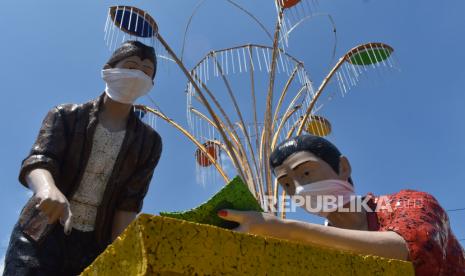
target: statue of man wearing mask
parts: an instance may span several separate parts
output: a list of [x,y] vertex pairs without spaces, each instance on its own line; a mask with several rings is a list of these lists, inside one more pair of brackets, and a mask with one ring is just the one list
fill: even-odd
[[157,66],[157,61],[154,49],[137,41],[128,41],[115,51],[102,70],[102,77],[106,84],[105,92],[97,98],[83,104],[62,104],[50,110],[44,120],[38,136],[29,154],[22,163],[19,175],[19,181],[35,193],[23,209],[19,219],[13,230],[5,259],[4,275],[77,275],[86,267],[122,232],[141,210],[145,196],[162,151],[162,140],[158,133],[140,120],[134,111],[133,104],[137,98],[147,94],[152,88]]
[[239,231],[291,240],[302,243],[333,248],[366,255],[375,255],[389,258],[412,261],[417,275],[465,275],[465,253],[451,230],[447,214],[432,195],[420,191],[406,190],[384,196],[376,196],[369,194],[363,197],[355,195],[349,160],[329,141],[320,137],[309,135],[301,135],[282,142],[271,154],[270,164],[278,181],[296,206],[300,206],[310,213],[327,218],[328,226],[287,219],[280,219],[267,213],[220,210],[218,214],[222,218],[240,223]]

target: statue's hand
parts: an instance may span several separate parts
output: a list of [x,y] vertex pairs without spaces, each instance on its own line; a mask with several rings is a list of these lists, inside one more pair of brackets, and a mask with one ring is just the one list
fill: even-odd
[[47,216],[49,225],[55,223],[58,218],[64,227],[64,232],[68,235],[71,231],[71,220],[72,216],[69,203],[67,199],[57,187],[51,173],[45,169],[38,168],[31,171],[26,175],[26,180],[30,189],[34,192],[34,196],[39,203],[35,207],[43,214]]
[[55,223],[59,219],[61,224],[64,226],[64,232],[68,235],[71,231],[71,220],[72,216],[69,203],[67,199],[58,188],[53,185],[49,185],[42,187],[36,192],[34,196],[38,199],[39,203],[35,207],[48,217],[48,223],[51,224]]
[[223,219],[236,222],[240,224],[240,226],[234,229],[235,231],[249,233],[259,235],[268,235],[274,226],[279,223],[279,219],[272,215],[265,213],[258,212],[254,211],[239,211],[227,209],[218,211],[218,215]]

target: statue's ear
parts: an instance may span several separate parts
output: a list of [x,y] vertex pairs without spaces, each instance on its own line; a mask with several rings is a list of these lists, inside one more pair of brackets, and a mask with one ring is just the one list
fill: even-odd
[[342,178],[340,179],[348,180],[351,175],[351,166],[349,161],[346,156],[342,156],[340,157],[339,168],[339,176]]

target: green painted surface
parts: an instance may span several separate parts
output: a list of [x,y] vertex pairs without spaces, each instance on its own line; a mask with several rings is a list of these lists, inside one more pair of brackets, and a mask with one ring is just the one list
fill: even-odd
[[350,63],[354,64],[355,65],[369,65],[378,63],[383,61],[390,57],[392,53],[390,49],[378,47],[374,47],[376,48],[362,50],[350,56]]
[[203,224],[207,224],[229,229],[237,227],[238,223],[223,220],[217,216],[217,212],[222,209],[230,209],[246,211],[262,211],[262,209],[257,201],[248,188],[239,177],[236,177],[209,200],[196,208],[182,212],[161,212],[159,215]]

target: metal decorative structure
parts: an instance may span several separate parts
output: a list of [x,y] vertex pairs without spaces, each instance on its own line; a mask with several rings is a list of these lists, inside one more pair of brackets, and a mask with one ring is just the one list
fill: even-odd
[[[137,106],[140,117],[153,126],[157,118],[166,122],[177,129],[195,145],[194,161],[200,174],[206,171],[210,172],[202,176],[202,182],[214,181],[218,175],[227,183],[234,175],[228,176],[226,167],[232,165],[234,173],[241,177],[264,209],[270,206],[279,206],[276,200],[282,191],[274,178],[268,161],[271,152],[280,141],[306,131],[315,135],[328,136],[333,128],[327,119],[317,114],[320,108],[315,105],[329,83],[335,82],[343,97],[358,83],[365,72],[382,67],[393,68],[392,54],[394,50],[387,44],[375,42],[363,44],[353,48],[340,58],[315,91],[309,74],[301,61],[287,53],[288,45],[287,35],[304,20],[313,14],[318,5],[316,1],[308,0],[275,0],[277,17],[272,46],[251,44],[210,51],[189,71],[162,37],[155,21],[147,12],[130,6],[115,6],[110,8],[105,29],[105,38],[110,48],[114,48],[120,37],[122,42],[126,37],[161,46],[168,59],[176,63],[188,79],[187,90],[187,127],[183,127],[158,109],[146,106]],[[231,0],[226,0],[250,15],[250,13]],[[262,24],[255,19],[263,29]],[[286,215],[281,210],[281,216]]]

